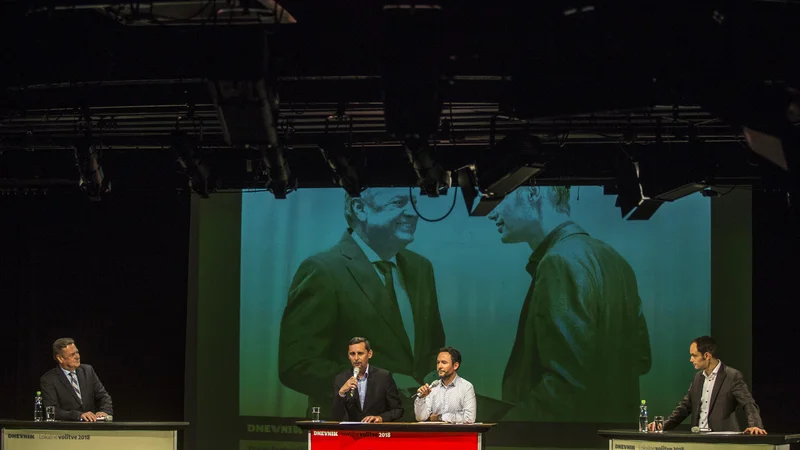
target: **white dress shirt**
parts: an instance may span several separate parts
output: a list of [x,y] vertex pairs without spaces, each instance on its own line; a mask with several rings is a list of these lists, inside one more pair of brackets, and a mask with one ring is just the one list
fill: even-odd
[[437,414],[443,422],[463,424],[470,424],[475,422],[476,414],[476,398],[473,385],[465,379],[456,375],[450,385],[446,386],[442,383],[432,389],[429,395],[423,398],[417,398],[414,404],[415,416],[418,421],[427,421],[432,414]]
[[702,373],[705,378],[703,384],[701,399],[699,423],[699,428],[708,428],[708,416],[710,408],[710,403],[711,397],[718,372],[722,364],[720,360],[710,375],[706,374],[705,369]]

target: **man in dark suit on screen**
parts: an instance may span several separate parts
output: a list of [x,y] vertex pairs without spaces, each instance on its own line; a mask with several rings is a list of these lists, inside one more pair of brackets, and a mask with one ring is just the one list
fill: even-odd
[[[351,336],[367,336],[382,349],[375,357],[375,364],[393,373],[410,420],[413,420],[413,404],[410,397],[431,371],[431,363],[446,342],[438,306],[433,267],[428,259],[404,248],[413,241],[418,218],[412,207],[408,188],[391,189],[366,189],[357,199],[346,194],[344,211],[349,228],[336,246],[303,260],[293,279],[281,323],[279,350],[279,375],[283,385],[309,396],[309,406],[330,405],[330,379],[349,367],[337,343],[349,340]],[[322,417],[330,415],[323,409]]]
[[53,357],[58,362],[58,366],[44,374],[40,381],[44,406],[55,406],[55,420],[65,420],[93,422],[99,420],[109,420],[113,413],[112,400],[92,367],[81,363],[80,354],[72,338],[60,338],[53,343]]
[[337,375],[334,380],[334,391],[332,411],[333,419],[339,421],[358,421],[370,423],[379,423],[399,420],[403,415],[403,408],[397,388],[390,372],[369,364],[373,354],[369,341],[362,337],[355,337],[349,341],[348,357],[354,370],[347,370]]
[[[741,431],[736,416],[737,408],[744,409],[748,427],[744,430],[744,434],[766,434],[760,415],[759,409],[748,389],[740,371],[725,365],[716,357],[717,345],[714,339],[708,336],[696,338],[690,345],[690,360],[698,372],[694,378],[688,392],[664,423],[664,430],[672,430],[691,415],[691,426],[714,431]],[[651,423],[647,426],[651,431],[655,429],[655,424]]]

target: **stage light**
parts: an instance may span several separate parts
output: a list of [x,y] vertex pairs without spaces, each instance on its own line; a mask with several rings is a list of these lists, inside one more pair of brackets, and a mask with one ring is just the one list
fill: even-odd
[[458,181],[469,215],[476,216],[486,216],[508,194],[535,176],[543,170],[547,157],[544,153],[538,140],[526,133],[514,133],[508,135],[496,145],[488,149],[480,161],[458,170]]
[[198,157],[196,144],[190,140],[188,136],[182,131],[175,131],[172,135],[172,145],[171,149],[178,165],[183,173],[187,176],[190,188],[203,198],[209,198],[210,191],[208,179],[209,177],[209,170],[207,166],[203,164],[202,159]]
[[437,197],[440,195],[446,195],[448,190],[452,183],[450,171],[444,170],[441,165],[434,160],[432,150],[425,140],[413,139],[407,139],[404,143],[406,154],[417,175],[422,194],[431,197]]
[[800,146],[794,146],[798,148],[790,150],[792,140],[796,142],[800,142],[796,136],[793,140],[790,134],[800,134],[795,131],[786,133],[787,138],[780,138],[770,134],[747,127],[743,127],[743,134],[750,149],[754,152],[786,171],[790,171],[790,162],[797,155],[790,155],[790,151],[800,151]]
[[111,184],[106,178],[102,168],[100,154],[95,144],[84,141],[75,145],[75,161],[79,176],[79,187],[87,196],[91,201],[100,201],[104,195],[111,191]]
[[366,174],[363,170],[364,164],[363,158],[361,154],[348,145],[333,139],[326,139],[320,146],[320,151],[333,172],[334,182],[340,186],[352,197],[360,197],[360,194],[366,187],[364,178]]
[[663,204],[662,200],[650,198],[645,195],[641,183],[640,176],[639,163],[635,161],[624,161],[618,167],[617,192],[618,195],[615,204],[621,210],[622,218],[629,220],[648,220],[658,209]]
[[[289,193],[296,189],[297,181],[290,169],[284,154],[284,143],[279,142],[277,126],[278,108],[278,97],[273,88],[255,67],[248,66],[249,70],[242,77],[259,76],[254,79],[217,79],[210,82],[209,87],[215,104],[225,140],[230,145],[254,146],[259,149],[267,180],[265,186],[278,199],[285,199]],[[255,55],[266,61],[266,43],[264,42]],[[228,73],[224,76],[237,75]]]
[[265,165],[265,175],[267,176],[266,189],[270,191],[276,199],[287,199],[287,194],[297,189],[297,180],[290,170],[284,155],[283,148],[279,146],[263,145],[260,146],[262,161]]

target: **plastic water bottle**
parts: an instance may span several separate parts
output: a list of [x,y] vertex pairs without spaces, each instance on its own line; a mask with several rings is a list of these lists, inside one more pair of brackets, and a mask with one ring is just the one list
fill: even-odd
[[648,421],[648,417],[646,401],[641,399],[640,411],[639,416],[639,431],[647,433]]
[[34,413],[34,422],[41,422],[43,419],[43,403],[41,393],[41,391],[37,391],[35,396]]

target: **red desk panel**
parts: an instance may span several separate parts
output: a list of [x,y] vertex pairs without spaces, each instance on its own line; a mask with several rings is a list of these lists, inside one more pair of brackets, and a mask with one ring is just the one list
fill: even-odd
[[341,424],[330,422],[317,422],[301,421],[296,424],[308,432],[309,450],[482,450],[482,434],[495,424],[484,424],[464,425],[401,423],[367,424]]
[[351,430],[328,431],[315,430],[310,432],[310,450],[430,450],[480,450],[480,434],[465,432],[418,432],[396,431],[361,431]]

